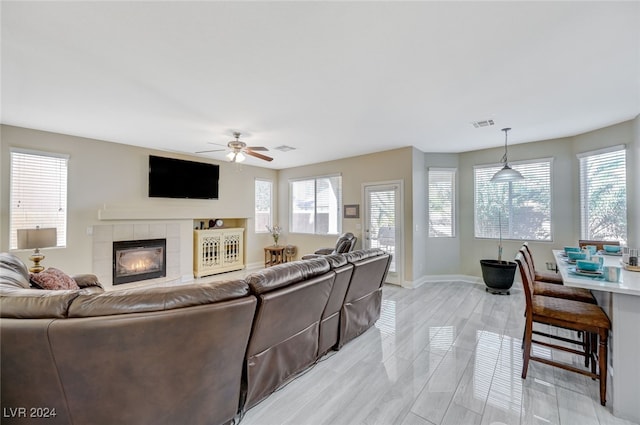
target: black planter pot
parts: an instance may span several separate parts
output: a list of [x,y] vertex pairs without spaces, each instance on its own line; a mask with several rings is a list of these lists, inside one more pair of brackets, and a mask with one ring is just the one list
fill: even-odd
[[493,293],[502,294],[509,294],[509,291],[513,284],[517,264],[515,262],[492,260],[480,260],[483,278],[486,286],[486,290]]

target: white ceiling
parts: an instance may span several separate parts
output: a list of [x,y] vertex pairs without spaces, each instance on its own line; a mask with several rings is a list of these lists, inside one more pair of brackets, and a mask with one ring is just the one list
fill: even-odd
[[[411,145],[425,152],[459,152],[503,145],[505,139],[499,128],[510,126],[509,144],[570,136],[634,118],[640,111],[640,2],[262,2],[57,2],[2,2],[2,111],[2,123],[183,153],[217,148],[209,142],[227,144],[233,130],[241,130],[246,144],[266,146],[275,160],[270,164],[251,157],[246,163],[279,169]],[[495,119],[495,126],[475,129],[471,121]],[[273,148],[284,144],[297,149],[282,153]],[[224,152],[208,154],[209,158],[224,159]]]

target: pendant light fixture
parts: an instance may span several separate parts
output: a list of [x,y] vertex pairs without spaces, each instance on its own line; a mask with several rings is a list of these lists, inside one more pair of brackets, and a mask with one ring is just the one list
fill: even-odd
[[508,165],[507,148],[507,135],[511,128],[504,128],[500,131],[505,131],[505,151],[501,161],[504,165],[502,169],[497,172],[492,178],[491,181],[495,183],[509,182],[514,181],[521,180],[524,178],[518,171],[513,169]]

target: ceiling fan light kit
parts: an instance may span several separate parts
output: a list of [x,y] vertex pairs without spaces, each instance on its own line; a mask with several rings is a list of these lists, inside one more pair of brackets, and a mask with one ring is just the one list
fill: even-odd
[[231,162],[239,163],[244,161],[246,158],[241,151],[236,152],[235,151],[231,151],[226,155],[227,159]]
[[[229,151],[226,156],[229,162],[241,163],[245,160],[247,155],[270,162],[273,158],[255,151],[268,151],[267,148],[260,146],[248,147],[244,142],[240,140],[241,132],[233,132],[235,140],[229,141],[227,145]],[[225,149],[218,149],[214,150],[199,151],[195,153],[205,153],[221,151]]]
[[504,165],[502,169],[495,173],[491,180],[491,182],[497,183],[517,181],[525,178],[518,171],[513,169],[508,165],[507,146],[507,135],[511,128],[504,128],[500,131],[505,131],[505,152],[501,160]]

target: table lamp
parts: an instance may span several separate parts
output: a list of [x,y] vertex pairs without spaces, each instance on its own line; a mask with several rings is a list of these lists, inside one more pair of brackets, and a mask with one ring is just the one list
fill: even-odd
[[57,245],[57,232],[56,228],[43,228],[37,227],[34,229],[17,229],[18,249],[35,249],[34,253],[29,258],[35,264],[28,270],[33,273],[38,273],[44,270],[44,267],[39,264],[46,257],[40,253],[40,248],[53,247]]

